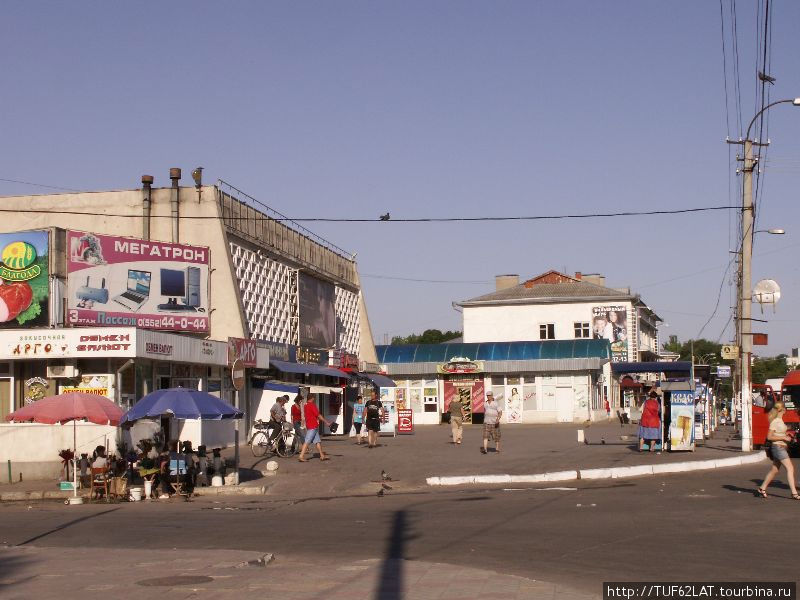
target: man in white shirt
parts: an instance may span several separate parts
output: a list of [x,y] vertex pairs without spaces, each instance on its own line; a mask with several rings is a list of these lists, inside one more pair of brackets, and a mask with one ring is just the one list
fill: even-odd
[[490,438],[494,440],[495,444],[495,451],[500,453],[500,441],[501,437],[500,430],[500,422],[502,415],[502,409],[495,400],[492,392],[488,392],[486,398],[484,418],[483,446],[480,453],[486,454],[488,451],[488,442]]

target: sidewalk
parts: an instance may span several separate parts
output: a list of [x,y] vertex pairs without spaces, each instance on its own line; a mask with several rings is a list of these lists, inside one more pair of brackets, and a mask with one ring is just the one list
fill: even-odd
[[[321,462],[315,458],[306,463],[299,463],[296,458],[254,457],[248,446],[240,447],[241,486],[217,488],[198,488],[199,494],[264,493],[283,498],[324,497],[378,493],[381,488],[381,471],[386,471],[392,479],[388,493],[420,491],[429,489],[426,479],[434,477],[489,475],[523,475],[597,469],[595,477],[612,476],[604,470],[620,467],[671,465],[687,462],[741,458],[740,441],[734,437],[732,428],[724,427],[693,452],[638,453],[637,449],[636,426],[616,423],[591,424],[585,431],[587,444],[577,442],[577,431],[583,427],[577,424],[519,425],[503,425],[501,453],[481,454],[482,426],[466,426],[462,445],[452,445],[449,425],[416,427],[413,435],[380,438],[380,446],[372,449],[354,444],[354,439],[346,436],[330,436],[323,439],[323,449],[331,456],[331,461]],[[0,500],[21,499],[66,498],[71,492],[57,492],[57,481],[0,484]],[[269,476],[263,475],[269,460],[278,463],[278,472]],[[229,447],[222,455],[233,459],[233,449]],[[27,497],[23,492],[34,492]]]
[[274,556],[260,552],[224,550],[149,550],[94,548],[51,548],[25,547],[0,548],[0,595],[9,600],[56,597],[65,599],[153,597],[176,592],[181,598],[238,599],[250,595],[299,600],[325,599],[338,600],[409,600],[482,599],[535,600],[540,599],[587,600],[594,597],[552,584],[467,566],[403,560],[389,557],[357,561],[332,559],[323,566],[304,557]]

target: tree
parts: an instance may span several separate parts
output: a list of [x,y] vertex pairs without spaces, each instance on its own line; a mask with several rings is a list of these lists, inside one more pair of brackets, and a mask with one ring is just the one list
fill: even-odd
[[788,371],[788,367],[786,361],[787,356],[784,353],[775,357],[756,357],[753,362],[752,371],[752,377],[753,383],[763,384],[767,379],[784,377]]
[[421,335],[411,334],[405,337],[397,336],[393,337],[391,341],[391,345],[422,344],[436,344],[445,342],[461,336],[462,331],[447,331],[443,332],[437,329],[429,329],[424,331]]

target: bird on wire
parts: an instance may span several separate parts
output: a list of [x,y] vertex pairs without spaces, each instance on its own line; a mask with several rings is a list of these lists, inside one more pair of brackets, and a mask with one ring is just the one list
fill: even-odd
[[769,83],[773,85],[775,84],[776,78],[762,72],[763,71],[758,71],[758,79],[761,81]]
[[379,216],[381,217],[378,218],[382,221],[389,221],[391,217],[389,212]]

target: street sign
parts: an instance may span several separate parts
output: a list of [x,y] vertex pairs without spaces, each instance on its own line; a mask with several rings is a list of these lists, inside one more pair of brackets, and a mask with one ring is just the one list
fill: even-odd
[[231,366],[231,379],[234,389],[238,391],[243,389],[245,382],[245,368],[243,363],[240,359],[236,359]]
[[729,360],[738,358],[739,352],[739,347],[735,345],[723,345],[721,348],[721,358]]
[[752,333],[752,340],[753,345],[759,345],[763,346],[768,345],[768,334],[760,333]]
[[718,365],[717,368],[717,378],[731,378],[731,367],[728,365]]

